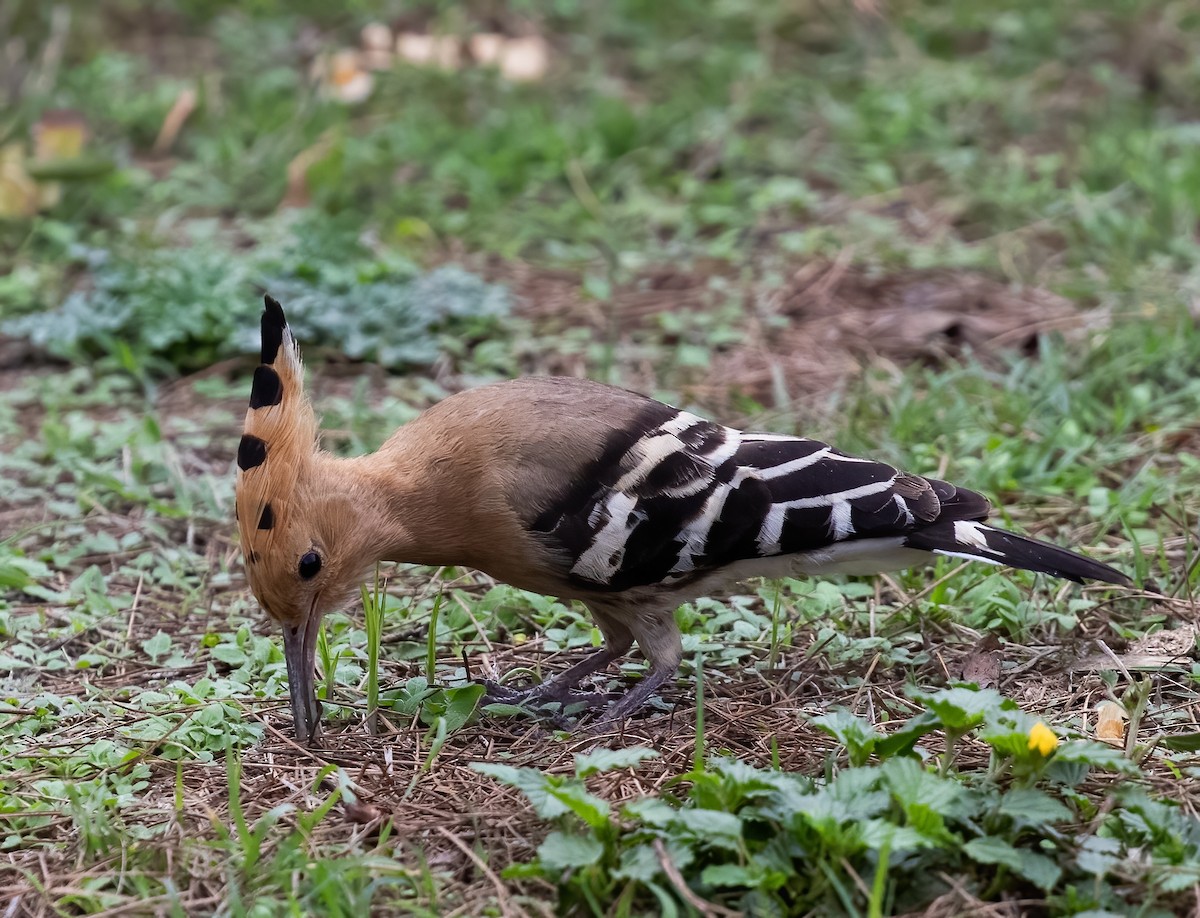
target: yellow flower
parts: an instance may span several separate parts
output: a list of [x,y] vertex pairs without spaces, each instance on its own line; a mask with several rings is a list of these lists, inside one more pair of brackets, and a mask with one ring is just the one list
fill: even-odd
[[1055,750],[1058,744],[1058,739],[1055,733],[1040,720],[1029,731],[1028,748],[1037,751],[1043,756],[1048,756]]

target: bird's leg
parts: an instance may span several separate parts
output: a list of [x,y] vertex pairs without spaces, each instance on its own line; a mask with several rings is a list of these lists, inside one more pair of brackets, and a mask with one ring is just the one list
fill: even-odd
[[483,682],[487,689],[484,702],[512,703],[553,701],[565,706],[578,703],[597,704],[612,700],[606,693],[576,693],[571,690],[584,678],[602,670],[612,662],[624,656],[632,645],[633,637],[629,630],[619,622],[612,621],[602,615],[593,614],[594,618],[604,637],[604,646],[593,651],[564,671],[539,684],[523,689],[515,689],[490,681]]
[[623,720],[642,706],[650,696],[677,672],[683,656],[680,633],[674,619],[673,610],[659,611],[653,614],[643,613],[636,621],[629,623],[639,647],[651,664],[649,673],[638,684],[628,691],[606,711],[599,721],[590,728],[589,732],[599,732]]
[[511,703],[520,701],[563,700],[580,680],[605,668],[608,664],[624,655],[629,646],[622,648],[606,645],[591,651],[581,660],[562,672],[541,683],[521,689],[509,687],[487,679],[482,682],[488,689],[484,700]]

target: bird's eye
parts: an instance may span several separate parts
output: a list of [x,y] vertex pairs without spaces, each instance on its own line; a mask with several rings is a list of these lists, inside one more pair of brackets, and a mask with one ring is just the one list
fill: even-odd
[[300,576],[304,579],[311,579],[320,571],[322,562],[320,557],[316,552],[310,551],[303,555],[300,560],[298,569]]

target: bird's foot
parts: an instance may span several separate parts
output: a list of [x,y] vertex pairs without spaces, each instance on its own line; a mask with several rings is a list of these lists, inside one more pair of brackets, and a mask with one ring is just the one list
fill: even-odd
[[520,704],[528,699],[530,692],[538,686],[521,689],[513,688],[492,680],[480,679],[475,682],[485,687],[485,692],[481,704],[488,704],[498,703],[505,704]]
[[[514,688],[489,680],[479,680],[486,690],[481,704],[502,704],[519,706],[539,715],[547,715],[559,726],[565,725],[563,715],[577,715],[586,710],[607,705],[621,697],[618,693],[598,692],[578,692],[565,685],[555,685],[553,680],[523,688]],[[556,712],[543,711],[548,706],[558,707]]]

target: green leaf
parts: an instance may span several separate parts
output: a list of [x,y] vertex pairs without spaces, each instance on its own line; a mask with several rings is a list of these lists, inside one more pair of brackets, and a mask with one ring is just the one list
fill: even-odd
[[31,583],[32,579],[24,569],[16,564],[6,560],[0,562],[0,587],[7,589],[20,590]]
[[1001,865],[1005,866],[1027,879],[1043,890],[1048,891],[1056,885],[1061,876],[1062,869],[1046,856],[1029,850],[1016,848],[1002,839],[991,836],[974,838],[964,845],[963,850],[974,860],[979,863]]
[[495,702],[484,705],[481,709],[485,714],[502,717],[521,716],[530,716],[530,711],[519,705],[500,702]]
[[762,769],[741,760],[727,756],[715,756],[708,762],[708,774],[719,777],[723,785],[730,786],[743,795],[758,795],[766,791],[785,789],[793,790],[797,789],[810,790],[813,782],[801,775],[769,769]]
[[866,765],[877,743],[883,737],[867,721],[844,708],[838,708],[828,713],[811,719],[810,723],[815,727],[832,736],[845,746],[852,765]]
[[155,663],[170,652],[172,644],[171,638],[160,629],[154,636],[142,642],[142,649]]
[[910,826],[898,826],[879,817],[860,823],[860,840],[869,848],[880,851],[886,847],[892,854],[903,853],[924,848],[935,847],[938,843]]
[[632,818],[637,819],[649,826],[657,828],[665,828],[671,826],[675,821],[679,810],[658,798],[652,797],[644,797],[630,802],[623,807],[622,812]]
[[611,872],[615,879],[633,880],[648,883],[661,873],[661,867],[657,853],[650,844],[641,844],[624,850],[621,854],[619,865]]
[[957,782],[932,772],[912,758],[896,758],[884,763],[883,770],[887,785],[903,810],[907,825],[927,838],[941,844],[948,844],[955,838],[946,826],[946,818],[950,816],[962,816],[969,807],[964,790]]
[[1098,878],[1102,878],[1125,859],[1124,847],[1119,840],[1106,837],[1090,836],[1083,841],[1076,856],[1076,863],[1081,870]]
[[532,768],[520,768],[498,763],[476,763],[469,763],[471,769],[520,790],[530,801],[536,813],[543,819],[554,819],[571,811],[559,797],[551,793],[550,780],[547,776]]
[[610,810],[607,802],[591,794],[579,783],[572,781],[556,784],[553,779],[549,779],[546,788],[548,794],[559,801],[592,828],[596,829],[608,825]]
[[1192,865],[1181,864],[1160,867],[1155,871],[1158,887],[1165,892],[1172,893],[1193,889],[1200,880],[1200,868]]
[[446,703],[444,716],[446,720],[447,732],[453,733],[465,725],[474,713],[479,701],[486,691],[485,686],[474,683],[467,685],[450,688],[445,690]]
[[917,741],[922,737],[938,729],[941,724],[937,716],[929,711],[923,711],[909,720],[906,724],[877,741],[874,748],[875,754],[881,759],[886,759],[894,756],[910,754]]
[[842,820],[861,820],[873,817],[887,810],[891,804],[891,796],[883,783],[880,769],[865,767],[857,769],[849,769],[840,773],[830,785],[817,792],[817,797],[828,797],[833,805],[833,812]]
[[599,749],[587,754],[575,754],[575,769],[577,777],[584,778],[592,775],[620,769],[635,767],[644,761],[658,757],[659,753],[646,747],[635,746],[616,750]]
[[1014,758],[1025,758],[1037,754],[1029,749],[1029,736],[1027,732],[1004,725],[990,726],[979,733],[978,738],[987,744],[1003,756]]
[[573,868],[588,867],[599,863],[603,857],[605,846],[593,835],[582,835],[560,831],[552,831],[537,849],[538,857],[544,867],[551,871],[563,871]]
[[244,651],[235,644],[224,643],[212,647],[210,652],[213,658],[219,661],[235,667],[244,665],[248,659]]
[[734,814],[712,810],[685,808],[676,812],[676,823],[705,841],[729,846],[731,842],[735,842],[741,839],[742,831],[742,820]]
[[887,761],[882,767],[883,776],[894,797],[902,806],[923,805],[944,813],[952,812],[965,793],[962,786],[953,780],[939,775],[914,759],[908,758],[898,758]]
[[692,806],[677,809],[656,798],[647,797],[630,803],[622,809],[626,815],[677,837],[684,833],[693,836],[701,842],[736,849],[742,837],[742,821],[737,815],[719,810],[699,808]]
[[1041,719],[1019,710],[1005,710],[996,713],[985,727],[979,731],[978,737],[1002,755],[1022,759],[1043,762],[1045,758],[1040,752],[1030,748],[1030,734]]
[[913,689],[908,692],[910,698],[925,705],[939,720],[945,728],[960,733],[973,729],[988,719],[1003,713],[1017,710],[1016,705],[1002,696],[996,690],[962,686],[957,686],[932,692]]
[[755,885],[758,872],[748,867],[735,864],[716,864],[705,867],[700,876],[701,882],[710,886],[733,887]]
[[1106,744],[1092,741],[1076,740],[1060,744],[1051,765],[1076,763],[1130,775],[1139,775],[1140,771],[1137,765],[1126,757],[1122,751]]
[[945,819],[942,813],[925,804],[917,803],[910,803],[905,808],[905,815],[908,822],[908,827],[927,839],[940,845],[948,844],[954,840],[954,835],[947,829]]
[[1014,870],[1019,869],[1020,859],[1018,851],[1010,844],[1002,839],[992,836],[985,836],[972,839],[963,845],[963,850],[974,860],[980,863],[1004,865]]
[[411,677],[403,686],[380,693],[380,704],[407,717],[420,712],[424,721],[428,715],[427,723],[443,713],[443,709],[432,703],[426,707],[423,702],[443,693],[440,689],[430,686],[424,677]]
[[1062,876],[1062,868],[1048,856],[1026,849],[1018,849],[1020,854],[1020,866],[1016,871],[1045,892],[1051,891],[1059,882]]
[[1185,734],[1170,736],[1165,736],[1161,739],[1162,744],[1173,751],[1180,752],[1196,752],[1200,751],[1200,733]]
[[1073,815],[1069,808],[1042,791],[1034,788],[1013,788],[1002,795],[997,812],[1011,819],[1017,827],[1042,827],[1071,820]]

